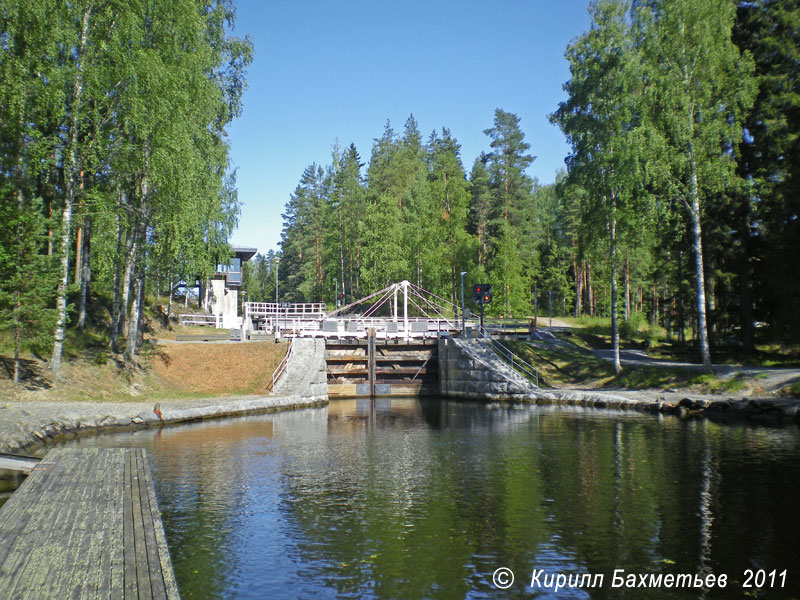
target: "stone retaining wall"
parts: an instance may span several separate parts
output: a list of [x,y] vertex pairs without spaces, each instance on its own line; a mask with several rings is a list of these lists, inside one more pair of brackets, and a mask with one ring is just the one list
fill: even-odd
[[440,338],[438,350],[440,385],[441,395],[451,398],[480,399],[495,401],[526,400],[529,395],[536,393],[539,389],[521,375],[507,365],[481,339],[449,338]]
[[154,403],[132,402],[111,403],[107,402],[11,402],[0,405],[0,452],[21,452],[53,439],[91,431],[102,431],[127,428],[159,426],[187,421],[266,412],[326,404],[328,400],[327,391],[324,340],[295,340],[293,350],[285,372],[271,396],[253,396]]
[[295,338],[292,342],[292,347],[290,359],[284,372],[274,389],[274,393],[280,395],[285,394],[296,395],[303,399],[311,399],[317,402],[328,402],[327,383],[327,369],[325,357],[325,339],[309,338]]
[[668,399],[658,393],[637,392],[632,395],[626,392],[615,393],[575,390],[542,390],[512,369],[479,339],[446,338],[439,341],[440,393],[447,398],[530,403],[549,405],[563,405],[636,410],[644,412],[675,414],[687,417],[706,417],[718,420],[745,418],[763,422],[789,422],[800,423],[800,401],[795,399],[767,398],[746,398],[742,399],[719,397],[712,400],[684,398]]

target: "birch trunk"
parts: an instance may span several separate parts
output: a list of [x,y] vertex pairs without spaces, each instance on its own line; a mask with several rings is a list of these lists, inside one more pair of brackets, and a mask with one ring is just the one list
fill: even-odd
[[117,325],[118,327],[118,334],[124,334],[128,317],[128,306],[130,299],[130,292],[132,283],[135,264],[135,258],[138,251],[138,230],[135,228],[130,234],[130,241],[127,247],[124,276],[122,286],[122,300],[120,306],[120,313]]
[[83,227],[83,244],[81,250],[80,289],[79,316],[77,325],[79,329],[84,329],[86,323],[87,307],[90,290],[91,268],[90,262],[91,242],[91,218],[87,213]]
[[141,308],[140,305],[140,295],[142,283],[142,278],[138,275],[133,278],[132,285],[133,289],[131,310],[128,321],[128,327],[127,342],[124,357],[127,362],[131,362],[135,359],[138,343],[138,321]]
[[700,218],[700,203],[698,185],[697,165],[690,144],[691,168],[690,193],[690,214],[695,260],[695,266],[697,301],[697,324],[701,355],[704,371],[710,372],[712,367],[707,325],[705,284],[703,263],[702,240],[702,232]]
[[116,217],[117,231],[117,238],[116,255],[114,263],[113,292],[110,344],[110,348],[113,352],[117,352],[117,344],[119,332],[119,322],[121,311],[121,304],[122,294],[121,290],[122,280],[121,272],[122,266],[121,257],[122,245],[122,227],[119,212]]
[[625,263],[625,317],[624,317],[626,321],[630,319],[630,278],[629,257],[626,252]]
[[64,161],[64,178],[65,198],[62,216],[61,263],[61,277],[57,290],[56,308],[58,316],[50,367],[56,378],[60,372],[67,317],[67,290],[69,283],[69,251],[73,205],[75,197],[75,185],[76,173],[79,119],[81,111],[81,102],[84,84],[84,55],[90,22],[91,8],[87,8],[83,15],[79,46],[77,50],[77,69],[73,86],[73,100],[71,108],[69,142]]
[[611,325],[612,331],[613,363],[615,374],[620,374],[622,370],[620,360],[620,343],[618,313],[618,302],[616,256],[617,252],[617,239],[616,230],[617,226],[616,213],[616,194],[612,192],[611,208],[612,212],[610,227],[611,242],[610,247],[611,306]]

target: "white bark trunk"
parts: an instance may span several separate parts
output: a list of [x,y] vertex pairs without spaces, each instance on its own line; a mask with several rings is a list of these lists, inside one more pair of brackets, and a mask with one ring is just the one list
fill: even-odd
[[691,221],[695,259],[697,303],[697,321],[701,355],[704,370],[709,373],[712,367],[707,327],[705,286],[702,247],[702,234],[700,216],[700,203],[698,185],[697,168],[692,150],[690,149],[691,180],[690,185],[691,203],[689,212]]
[[613,191],[611,195],[612,201],[612,214],[610,226],[611,239],[610,248],[610,265],[611,287],[611,325],[612,331],[613,363],[615,374],[620,374],[622,370],[620,360],[620,343],[618,313],[617,270],[616,266],[617,242],[616,230],[617,226],[616,213],[616,198]]
[[71,226],[75,189],[79,118],[81,109],[81,101],[84,83],[83,79],[84,67],[83,59],[90,23],[91,9],[87,8],[83,15],[80,40],[77,55],[78,66],[73,87],[73,101],[71,109],[69,143],[65,157],[64,172],[65,200],[62,215],[61,264],[61,279],[58,286],[56,306],[58,314],[57,324],[54,335],[54,343],[50,367],[54,375],[58,376],[60,370],[67,317],[67,290],[69,283],[69,247],[71,235]]

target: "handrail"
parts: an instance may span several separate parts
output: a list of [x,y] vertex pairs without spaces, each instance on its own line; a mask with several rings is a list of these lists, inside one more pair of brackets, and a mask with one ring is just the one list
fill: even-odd
[[493,346],[496,352],[503,358],[507,359],[510,363],[511,368],[520,371],[534,380],[534,385],[539,386],[539,371],[532,365],[513,353],[512,351],[491,336],[485,328],[480,331],[482,340],[486,341]]
[[267,390],[271,392],[274,391],[275,386],[278,380],[285,370],[293,348],[292,340],[290,339],[286,354],[273,373],[271,381]]

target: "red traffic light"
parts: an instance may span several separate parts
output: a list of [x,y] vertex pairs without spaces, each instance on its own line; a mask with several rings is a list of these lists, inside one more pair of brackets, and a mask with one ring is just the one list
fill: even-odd
[[492,298],[492,294],[491,285],[487,284],[475,284],[473,287],[473,302],[476,304],[483,304],[490,303]]

